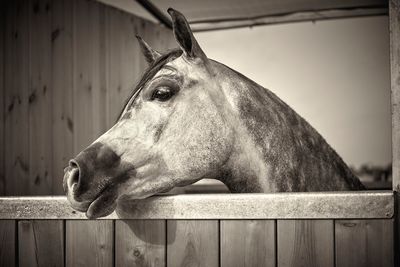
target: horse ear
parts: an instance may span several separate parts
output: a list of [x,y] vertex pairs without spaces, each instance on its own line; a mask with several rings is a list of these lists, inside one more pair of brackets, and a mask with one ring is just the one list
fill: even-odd
[[140,36],[136,35],[136,39],[137,38],[143,54],[144,54],[145,57],[147,62],[150,64],[151,64],[158,59],[161,55],[159,52],[151,48]]
[[171,8],[170,7],[167,11],[170,15],[172,19],[173,27],[173,31],[176,39],[179,45],[184,52],[185,55],[190,58],[200,58],[204,61],[208,60],[206,56],[195,39],[189,24],[183,14]]

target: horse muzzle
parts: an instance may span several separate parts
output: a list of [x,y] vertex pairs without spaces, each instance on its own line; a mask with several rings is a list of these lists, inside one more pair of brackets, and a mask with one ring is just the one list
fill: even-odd
[[72,159],[69,166],[64,169],[64,173],[63,186],[64,190],[67,195],[67,198],[71,205],[74,209],[82,212],[86,212],[91,202],[90,200],[84,201],[81,199],[77,193],[77,189],[79,185],[79,176],[80,174],[79,169]]
[[94,218],[107,215],[115,209],[117,197],[118,199],[117,184],[113,180],[121,170],[119,170],[120,158],[114,151],[107,146],[101,143],[94,143],[79,154],[69,162],[69,166],[64,169],[63,187],[72,208],[82,212],[86,212],[86,216],[90,218]]

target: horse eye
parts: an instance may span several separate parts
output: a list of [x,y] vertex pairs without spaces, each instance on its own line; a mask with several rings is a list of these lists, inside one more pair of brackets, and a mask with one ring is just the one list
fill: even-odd
[[166,101],[170,99],[174,94],[173,90],[172,90],[168,87],[158,87],[153,93],[151,99],[152,100],[157,99],[155,100],[162,101]]

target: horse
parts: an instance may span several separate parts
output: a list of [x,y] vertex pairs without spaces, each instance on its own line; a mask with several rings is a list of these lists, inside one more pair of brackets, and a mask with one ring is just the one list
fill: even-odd
[[125,196],[136,199],[142,199],[173,188],[189,185],[203,178],[213,178],[222,181],[232,193],[246,193],[297,192],[345,190],[364,190],[363,185],[334,150],[312,126],[272,92],[225,65],[207,57],[196,40],[186,19],[180,12],[170,8],[168,12],[172,19],[173,33],[179,47],[162,54],[152,48],[141,38],[137,36],[140,46],[149,66],[129,98],[115,125],[70,161],[64,172],[63,185],[72,208],[85,213],[88,218],[107,216],[115,210],[118,200]]

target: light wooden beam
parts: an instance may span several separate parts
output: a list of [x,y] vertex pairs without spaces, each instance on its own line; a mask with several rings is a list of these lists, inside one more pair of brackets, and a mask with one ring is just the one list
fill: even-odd
[[[381,218],[385,219],[392,218],[394,213],[394,199],[392,191],[365,191],[363,192],[339,192],[295,193],[245,194],[195,194],[156,196],[142,200],[126,199],[120,201],[116,211],[103,219],[231,219],[360,219]],[[84,213],[74,211],[70,206],[66,197],[0,197],[0,219],[86,219]]]
[[391,96],[392,118],[392,177],[393,183],[392,187],[395,193],[396,208],[395,221],[394,249],[395,259],[395,266],[400,266],[400,210],[399,212],[400,205],[400,129],[400,0],[389,0],[389,16],[390,38],[390,55],[391,77]]
[[190,21],[191,28],[194,32],[198,32],[216,30],[230,29],[234,28],[251,27],[276,24],[300,22],[325,20],[332,19],[351,18],[358,17],[373,16],[388,15],[388,9],[384,7],[378,8],[358,8],[340,9],[322,10],[316,11],[298,12],[276,15],[258,16],[258,17],[242,19],[207,20],[197,21]]
[[393,190],[400,193],[400,0],[391,0],[389,8],[390,44],[390,54],[391,76],[391,94],[392,116],[392,148],[393,174]]

